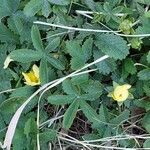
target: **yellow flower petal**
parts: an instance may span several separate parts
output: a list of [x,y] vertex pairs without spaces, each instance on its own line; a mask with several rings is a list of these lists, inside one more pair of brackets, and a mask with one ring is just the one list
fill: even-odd
[[39,72],[39,68],[35,65],[33,65],[32,70],[30,72],[26,73],[23,72],[22,74],[24,77],[26,82],[24,83],[31,86],[39,85],[40,83]]
[[29,76],[28,77],[28,73],[26,73],[22,72],[22,74],[24,77],[26,81],[25,83],[28,84],[26,83],[31,83],[31,80]]
[[131,88],[131,85],[127,84],[125,84],[121,86],[120,85],[116,86],[114,90],[111,94],[111,97],[115,100],[119,102],[125,101],[129,96],[129,91],[127,90]]
[[6,60],[4,62],[4,67],[2,68],[6,69],[8,67],[9,63],[13,61],[14,60],[9,57],[11,56],[7,56]]
[[34,73],[34,74],[38,79],[39,77],[39,68],[35,65],[33,65],[32,69]]

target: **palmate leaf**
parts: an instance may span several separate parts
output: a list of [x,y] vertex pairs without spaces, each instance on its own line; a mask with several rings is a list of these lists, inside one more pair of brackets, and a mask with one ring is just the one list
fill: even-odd
[[108,34],[108,33],[106,34],[96,34],[96,36],[95,45],[104,53],[108,55],[110,55],[108,56],[115,59],[115,60],[119,59],[121,60],[125,58],[129,53],[129,47],[127,46],[127,42],[122,38],[119,36],[112,34]]
[[82,42],[81,40],[77,40],[67,41],[66,44],[67,49],[69,53],[72,57],[71,62],[71,68],[74,70],[78,69],[85,65],[85,64],[90,57],[91,57],[92,51],[93,40],[92,38],[88,38],[83,44],[81,47],[81,42]]
[[66,44],[67,49],[69,53],[72,57],[71,62],[71,68],[75,70],[81,68],[83,66],[84,66],[85,63],[84,56],[82,49],[80,45],[81,41],[77,41],[76,40],[72,41],[67,41]]
[[74,100],[74,101],[69,107],[66,111],[64,115],[63,122],[63,126],[65,129],[69,129],[71,126],[75,117],[76,117],[76,115],[79,105],[79,101],[78,100]]

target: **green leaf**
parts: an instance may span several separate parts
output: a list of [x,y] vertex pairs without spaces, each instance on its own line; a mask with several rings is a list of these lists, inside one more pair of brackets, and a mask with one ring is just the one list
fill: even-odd
[[24,10],[25,15],[29,17],[34,16],[39,10],[40,12],[40,10],[42,6],[42,0],[31,0],[25,5]]
[[76,95],[78,92],[76,87],[74,87],[76,86],[72,84],[71,80],[67,79],[65,81],[64,80],[62,84],[64,92],[67,94],[72,94]]
[[4,17],[12,15],[17,9],[19,5],[20,1],[21,0],[0,0],[0,20]]
[[41,85],[43,85],[47,83],[48,83],[48,77],[49,79],[48,75],[49,76],[48,72],[48,68],[47,61],[46,62],[43,58],[40,62],[40,69],[39,67],[40,73],[40,77]]
[[41,38],[39,30],[37,26],[35,25],[33,26],[32,27],[31,32],[31,36],[33,44],[35,48],[36,49],[40,51],[44,51],[44,49]]
[[71,103],[76,99],[76,96],[74,95],[52,95],[48,97],[48,102],[52,104],[59,105],[63,105]]
[[77,41],[73,40],[75,41],[68,41],[66,42],[66,46],[68,50],[68,51],[72,57],[71,62],[71,68],[74,70],[78,69],[85,65],[85,59],[84,54],[80,45],[81,41]]
[[91,93],[85,94],[81,94],[83,95],[79,96],[79,99],[90,101],[93,101],[97,99],[101,96],[102,92],[100,91]]
[[150,5],[150,1],[148,0],[136,0],[136,2],[138,2],[142,4]]
[[54,130],[48,129],[42,133],[39,134],[40,138],[40,142],[41,144],[46,143],[50,141],[54,141],[57,135],[57,132]]
[[37,132],[37,128],[36,123],[34,119],[35,118],[29,118],[25,124],[24,130],[24,134],[28,137],[29,137],[29,134],[32,133],[36,133]]
[[149,50],[147,57],[147,60],[149,64],[150,62],[150,52]]
[[13,32],[11,32],[1,21],[0,24],[0,40],[3,42],[9,42],[18,43],[19,39],[18,36],[14,35]]
[[150,133],[150,112],[147,112],[143,119],[142,120],[142,124],[143,126],[147,131],[148,132]]
[[79,101],[78,100],[74,100],[74,101],[69,107],[66,111],[64,115],[63,122],[63,126],[65,129],[69,129],[71,126],[75,117],[76,117],[76,115],[79,105]]
[[148,68],[149,69],[144,69],[138,73],[139,80],[150,80],[150,69]]
[[137,72],[135,65],[134,67],[134,63],[132,59],[130,58],[126,58],[128,59],[125,59],[124,63],[125,71],[129,73],[129,74],[133,74],[132,75],[136,73],[136,70]]
[[87,74],[83,74],[78,76],[72,77],[72,79],[71,80],[74,85],[82,85],[88,83],[89,77],[89,75]]
[[[109,73],[114,71],[116,69],[116,65],[115,61],[111,58],[107,58],[109,59],[104,60],[99,63],[96,64],[96,65],[99,70],[99,72],[105,75],[105,74],[109,74]],[[101,57],[105,55],[99,50],[95,50],[94,53],[94,60],[96,60]]]
[[130,112],[129,110],[126,110],[124,111],[118,116],[111,120],[110,123],[117,125],[118,125],[129,118]]
[[42,11],[42,15],[46,17],[47,18],[52,11],[52,9],[48,1],[49,0],[43,0]]
[[83,43],[82,47],[82,50],[84,54],[84,58],[86,62],[89,58],[90,60],[90,58],[92,54],[93,40],[92,38],[90,38],[86,39],[87,40]]
[[85,0],[84,2],[91,10],[95,10],[95,2],[92,0]]
[[146,139],[146,140],[143,145],[143,148],[150,148],[150,139]]
[[68,5],[70,2],[70,0],[48,0],[50,3],[58,5]]
[[83,100],[80,100],[80,107],[84,114],[88,119],[89,121],[94,122],[99,122],[99,117],[97,113],[95,111],[88,103]]
[[30,86],[26,86],[24,87],[17,88],[11,93],[10,97],[13,98],[18,98],[21,97],[19,98],[23,97],[27,98],[27,97],[31,96],[34,91],[34,88]]
[[107,55],[110,55],[108,56],[117,60],[118,59],[122,60],[123,59],[129,54],[129,47],[127,46],[127,42],[122,38],[119,36],[112,34],[107,34],[109,33],[105,34],[104,33],[102,34],[96,34],[96,37],[95,44],[101,51]]
[[150,18],[142,17],[141,16],[141,21],[142,25],[140,27],[139,25],[137,29],[136,30],[136,34],[149,34],[150,32],[149,23],[150,25]]
[[60,37],[56,37],[58,38],[54,38],[51,42],[50,40],[46,48],[45,49],[46,52],[50,52],[55,51],[55,50],[60,44]]
[[60,70],[64,70],[65,68],[65,67],[62,62],[58,59],[55,58],[50,55],[49,56],[45,56],[46,60],[54,67]]
[[23,63],[29,63],[27,62],[37,61],[41,59],[43,55],[43,53],[38,52],[40,51],[36,51],[29,49],[17,49],[19,50],[15,50],[13,51],[9,54],[10,58],[14,60],[15,61]]

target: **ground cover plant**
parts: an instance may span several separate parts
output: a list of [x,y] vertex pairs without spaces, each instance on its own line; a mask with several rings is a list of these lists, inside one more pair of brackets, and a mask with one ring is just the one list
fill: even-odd
[[150,1],[148,0],[0,0],[0,62],[0,148],[10,150],[106,150],[143,150],[150,149],[150,50]]

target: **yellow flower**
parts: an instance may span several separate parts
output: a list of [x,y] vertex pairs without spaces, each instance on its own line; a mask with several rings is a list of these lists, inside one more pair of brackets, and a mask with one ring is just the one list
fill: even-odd
[[125,84],[121,86],[119,85],[117,85],[114,90],[110,95],[113,99],[119,102],[125,101],[129,96],[129,94],[130,94],[128,90],[131,88],[131,85],[127,84]]
[[23,82],[26,84],[32,86],[39,85],[40,84],[39,69],[36,65],[33,65],[32,70],[30,72],[26,73],[22,72],[22,74],[24,77],[26,82]]

